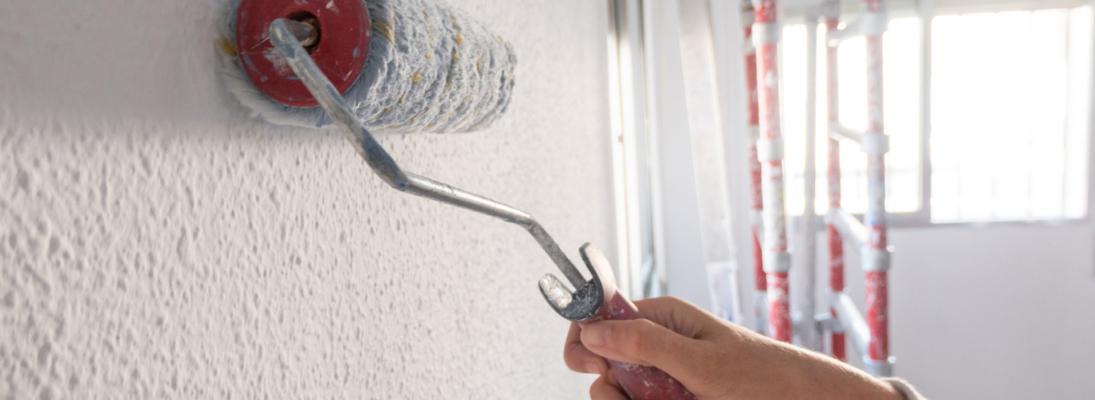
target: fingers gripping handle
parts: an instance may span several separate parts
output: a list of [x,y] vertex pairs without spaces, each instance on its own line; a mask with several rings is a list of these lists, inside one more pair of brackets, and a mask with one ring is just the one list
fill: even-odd
[[[611,372],[632,400],[696,400],[695,396],[691,393],[678,381],[663,371],[655,367],[608,360]],[[614,277],[607,261],[601,253],[587,245],[582,250],[585,259],[591,269],[600,276],[605,298],[603,305],[593,318],[579,324],[583,326],[588,323],[604,320],[630,320],[643,318],[637,307],[617,290]]]
[[[656,399],[677,400],[692,400],[697,399],[681,383],[663,371],[655,367],[608,360],[611,371],[632,400],[652,400]],[[604,320],[627,320],[643,318],[635,305],[619,293],[614,293],[613,297],[607,300],[599,313],[586,323]]]

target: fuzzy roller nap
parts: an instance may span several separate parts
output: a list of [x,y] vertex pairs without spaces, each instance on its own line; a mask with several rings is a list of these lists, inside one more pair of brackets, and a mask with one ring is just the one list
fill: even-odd
[[395,133],[433,132],[440,133],[473,131],[487,126],[504,113],[511,99],[516,58],[511,45],[463,13],[426,0],[236,0],[236,12],[230,22],[230,36],[221,44],[225,51],[224,75],[229,89],[253,114],[276,124],[309,127],[330,126],[331,121],[269,44],[267,26],[274,18],[309,19],[316,24],[320,34],[317,47],[309,49],[314,59],[343,94],[350,107],[367,128],[374,132]]

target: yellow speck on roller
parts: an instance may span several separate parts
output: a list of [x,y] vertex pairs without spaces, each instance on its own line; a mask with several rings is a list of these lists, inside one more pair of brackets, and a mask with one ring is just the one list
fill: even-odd
[[388,21],[384,20],[376,19],[372,19],[371,24],[372,30],[374,30],[385,36],[389,41],[394,41],[394,30],[392,26]]
[[238,52],[235,44],[228,40],[224,38],[218,38],[216,42],[222,52],[232,57],[238,56]]

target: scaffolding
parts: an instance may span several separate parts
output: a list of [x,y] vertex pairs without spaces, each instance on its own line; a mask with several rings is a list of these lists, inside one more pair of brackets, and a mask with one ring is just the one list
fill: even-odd
[[[857,19],[839,30],[840,9],[839,0],[831,0],[807,13],[807,132],[803,255],[806,259],[803,273],[805,294],[796,323],[791,315],[788,276],[791,264],[788,251],[783,186],[783,140],[781,136],[778,67],[778,45],[782,28],[778,20],[777,0],[745,0],[742,9],[747,44],[745,54],[749,105],[750,159],[755,264],[758,268],[755,297],[756,301],[757,329],[780,341],[789,342],[795,337],[807,348],[821,351],[820,333],[828,333],[831,343],[830,350],[833,357],[846,361],[846,334],[863,359],[864,370],[876,376],[892,376],[894,359],[889,353],[888,316],[888,273],[891,253],[887,238],[887,216],[885,206],[885,155],[890,147],[883,120],[882,39],[888,23],[882,0],[862,0],[862,10]],[[825,27],[828,153],[827,178],[829,209],[826,219],[829,255],[829,313],[814,315],[813,299],[815,230],[814,219],[814,123],[816,110],[817,26],[822,19]],[[860,132],[841,125],[839,118],[838,46],[845,40],[861,36],[866,39],[868,130]],[[841,207],[840,141],[856,142],[867,156],[868,207],[862,223]],[[844,289],[844,246],[860,249],[860,265],[865,272],[867,313],[865,318]],[[762,220],[763,234],[759,232],[757,216]]]
[[757,142],[760,133],[759,120],[759,103],[757,91],[757,63],[756,48],[752,42],[752,33],[755,13],[751,0],[744,0],[742,8],[742,22],[745,40],[744,45],[747,103],[748,165],[750,180],[750,216],[754,277],[754,328],[757,332],[766,333],[768,327],[767,282],[763,265],[763,253],[761,242],[764,233],[763,220],[763,201],[761,185],[761,163],[758,158]]
[[778,44],[781,31],[775,0],[759,0],[754,2],[754,20],[751,32],[757,65],[757,93],[759,137],[756,142],[757,157],[761,165],[762,214],[763,218],[762,261],[765,274],[768,315],[768,334],[778,341],[791,342],[793,333],[790,306],[790,298],[788,274],[791,266],[788,250],[784,198],[783,165],[784,153],[780,122],[778,63]]

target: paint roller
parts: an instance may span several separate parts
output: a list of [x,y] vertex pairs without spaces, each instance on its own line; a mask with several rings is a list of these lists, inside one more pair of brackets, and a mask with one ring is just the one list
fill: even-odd
[[[504,113],[512,97],[516,59],[512,46],[464,14],[427,0],[238,0],[230,26],[234,36],[219,41],[226,58],[223,73],[228,88],[253,114],[276,124],[310,127],[337,125],[377,175],[395,189],[499,218],[527,229],[575,288],[570,289],[549,273],[538,282],[544,298],[563,318],[582,324],[600,320],[643,318],[634,304],[618,292],[608,260],[588,243],[579,250],[592,278],[587,281],[538,222],[520,210],[401,169],[370,132],[468,132],[487,126]],[[608,360],[612,372],[632,399],[696,399],[678,381],[657,368]]]
[[230,61],[223,70],[227,87],[255,115],[276,124],[306,127],[323,127],[332,122],[281,57],[276,54],[267,32],[270,22],[279,17],[302,22],[315,33],[306,50],[366,127],[374,132],[393,133],[435,132],[442,133],[474,131],[488,126],[504,113],[511,99],[516,58],[511,45],[465,14],[426,0],[245,0],[237,2],[236,13],[231,17],[229,31],[235,36],[224,39]]

